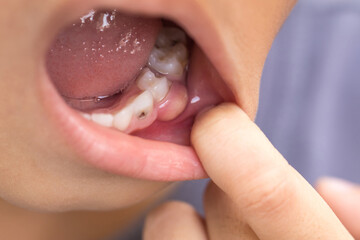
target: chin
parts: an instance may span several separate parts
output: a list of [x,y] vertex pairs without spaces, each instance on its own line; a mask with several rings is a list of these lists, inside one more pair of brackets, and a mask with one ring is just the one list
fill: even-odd
[[61,179],[47,178],[31,182],[24,182],[17,180],[18,186],[11,186],[11,190],[6,186],[1,186],[2,191],[1,195],[2,199],[14,206],[37,212],[62,212],[83,210],[100,211],[118,210],[130,208],[139,205],[157,200],[173,185],[171,183],[155,182],[145,180],[133,179],[127,177],[115,176],[110,174],[96,173],[92,172],[91,175],[79,176],[75,179],[69,178],[65,181]]

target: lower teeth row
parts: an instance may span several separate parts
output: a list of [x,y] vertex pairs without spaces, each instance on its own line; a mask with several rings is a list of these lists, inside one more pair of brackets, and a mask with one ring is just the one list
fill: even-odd
[[151,116],[155,105],[161,102],[167,96],[173,81],[179,81],[184,79],[185,70],[188,63],[189,54],[186,45],[187,38],[184,32],[177,28],[172,27],[170,28],[163,28],[159,35],[155,46],[148,60],[148,66],[143,69],[136,81],[136,85],[142,92],[131,101],[123,108],[119,111],[113,114],[107,113],[102,113],[82,114],[85,118],[105,127],[113,127],[121,131],[132,131],[138,129],[128,129],[133,119],[143,120]]

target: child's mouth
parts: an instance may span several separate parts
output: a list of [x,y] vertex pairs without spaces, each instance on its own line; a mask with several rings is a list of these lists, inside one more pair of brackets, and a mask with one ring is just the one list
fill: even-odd
[[190,144],[190,136],[192,124],[197,113],[206,107],[213,106],[225,101],[233,101],[233,95],[205,55],[184,30],[174,23],[160,19],[138,17],[123,14],[115,10],[92,10],[64,29],[56,38],[47,54],[45,66],[49,77],[44,83],[47,104],[53,117],[59,124],[80,157],[88,163],[117,174],[152,180],[171,181],[201,178],[206,176],[198,159]]

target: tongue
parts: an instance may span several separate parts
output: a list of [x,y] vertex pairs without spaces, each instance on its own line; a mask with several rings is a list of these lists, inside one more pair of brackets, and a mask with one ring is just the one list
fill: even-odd
[[108,11],[92,12],[82,17],[79,21],[64,29],[57,37],[52,45],[48,54],[46,63],[49,76],[56,87],[62,96],[70,98],[81,98],[112,95],[121,91],[135,78],[139,71],[146,63],[153,47],[159,30],[161,26],[161,21],[159,20],[137,17],[121,14],[115,11]]

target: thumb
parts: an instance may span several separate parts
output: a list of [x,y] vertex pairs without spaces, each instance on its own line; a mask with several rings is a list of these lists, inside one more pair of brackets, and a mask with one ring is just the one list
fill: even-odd
[[223,104],[205,113],[201,114],[197,119],[193,127],[191,138],[192,143],[206,171],[212,180],[236,205],[236,209],[260,239],[264,240],[277,239],[339,239],[343,240],[352,238],[338,219],[318,193],[295,171],[272,145],[261,131],[236,104]]
[[360,186],[351,183],[343,180],[332,178],[324,178],[317,183],[317,189],[320,194],[330,206],[345,226],[356,239],[360,239]]

